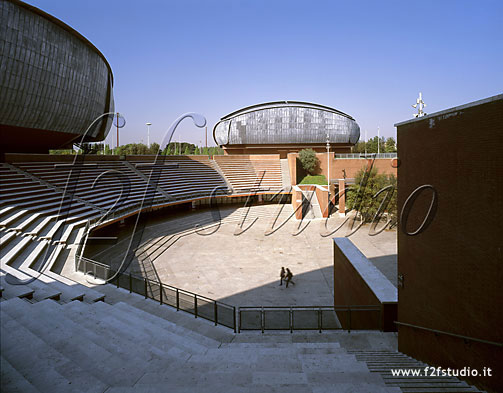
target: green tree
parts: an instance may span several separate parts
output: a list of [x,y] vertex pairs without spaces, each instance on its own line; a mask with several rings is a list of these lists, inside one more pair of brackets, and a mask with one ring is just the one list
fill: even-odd
[[201,154],[200,151],[199,147],[197,145],[194,152],[194,155],[199,155]]
[[149,149],[149,153],[153,155],[157,155],[160,149],[160,145],[156,142],[153,142],[150,147]]
[[385,152],[390,153],[395,152],[397,151],[396,147],[396,143],[394,138],[390,137],[386,139],[385,146]]
[[[386,209],[383,211],[387,213],[388,218],[396,222],[397,214],[397,178],[393,175],[379,174],[376,168],[373,168],[371,172],[366,175],[366,171],[363,169],[358,172],[355,178],[355,184],[348,189],[347,194],[347,203],[351,210],[358,208],[364,221],[370,223],[373,219],[382,201],[387,205]],[[376,198],[373,198],[377,193],[390,185],[389,190],[382,191]],[[362,179],[366,176],[366,183],[362,183]]]
[[316,155],[315,151],[311,149],[304,149],[299,152],[299,159],[303,168],[307,173],[311,175],[315,175],[319,169],[320,162]]
[[185,149],[183,154],[186,155],[190,155],[190,149],[188,145],[187,146],[186,144]]
[[[367,141],[367,143],[364,141],[360,141],[352,147],[352,153],[364,153],[365,151],[368,153],[378,153],[378,137],[376,136]],[[396,152],[396,144],[395,139],[391,137],[387,138],[381,137],[379,140],[379,153],[390,152]]]

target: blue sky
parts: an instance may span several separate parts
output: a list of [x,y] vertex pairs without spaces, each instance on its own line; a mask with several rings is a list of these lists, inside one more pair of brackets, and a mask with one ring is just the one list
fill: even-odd
[[[503,1],[292,1],[255,1],[71,0],[27,0],[33,5],[61,19],[89,39],[107,57],[114,73],[116,109],[125,115],[127,124],[121,131],[121,143],[146,142],[146,122],[151,122],[151,141],[159,141],[174,119],[184,112],[199,112],[208,119],[208,144],[215,145],[210,135],[214,124],[224,115],[242,107],[262,102],[287,99],[313,102],[334,107],[353,116],[360,125],[362,138],[366,129],[369,138],[377,134],[378,125],[383,136],[395,136],[395,123],[412,118],[413,104],[420,90],[427,105],[426,112],[431,113],[501,93],[503,85]],[[204,132],[184,120],[175,139],[204,145]]]

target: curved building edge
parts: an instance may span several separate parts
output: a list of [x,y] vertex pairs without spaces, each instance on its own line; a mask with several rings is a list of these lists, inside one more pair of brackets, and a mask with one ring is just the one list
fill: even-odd
[[0,54],[3,78],[0,78],[0,87],[2,91],[0,98],[0,137],[2,141],[1,150],[5,152],[46,152],[50,149],[67,148],[78,142],[94,142],[104,140],[113,122],[111,116],[102,119],[83,137],[84,133],[97,117],[105,113],[114,112],[113,82],[113,73],[110,65],[104,55],[84,36],[68,25],[50,14],[20,0],[3,0],[0,4]]

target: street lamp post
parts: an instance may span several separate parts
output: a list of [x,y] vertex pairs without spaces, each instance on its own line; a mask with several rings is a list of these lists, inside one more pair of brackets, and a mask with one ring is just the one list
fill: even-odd
[[367,155],[367,145],[366,147],[367,139],[367,130],[365,130],[365,145],[364,143],[365,149],[365,158]]
[[327,180],[328,190],[329,196],[330,194],[330,137],[328,132],[327,135],[326,145],[327,153],[327,174],[328,179]]
[[149,122],[146,123],[147,127],[147,147],[150,148],[150,140],[149,136],[150,134],[149,132],[150,126],[153,124]]
[[379,156],[380,152],[380,129],[378,125],[378,139],[377,143],[379,144],[377,144],[378,152],[377,152]]

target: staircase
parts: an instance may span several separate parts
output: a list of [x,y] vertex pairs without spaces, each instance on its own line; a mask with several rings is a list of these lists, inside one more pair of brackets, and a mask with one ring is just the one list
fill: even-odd
[[[366,362],[369,369],[372,373],[376,373],[380,375],[388,386],[399,387],[403,393],[416,393],[425,392],[432,393],[453,392],[457,393],[470,392],[479,392],[481,391],[463,381],[461,381],[455,377],[425,375],[425,370],[429,365],[419,361],[399,352],[393,351],[350,350],[348,352],[356,357],[357,360]],[[396,372],[398,370],[413,370],[419,375],[413,376],[393,375],[392,370]]]
[[369,332],[328,332],[321,334],[315,332],[275,333],[262,334],[255,332],[236,334],[208,322],[108,285],[100,287],[100,292],[106,293],[106,302],[56,301],[36,295],[44,289],[44,283],[40,282],[29,294],[3,291],[0,300],[1,352],[1,390],[7,392],[155,392],[159,391],[188,392],[241,392],[248,393],[271,392],[350,392],[361,393],[480,392],[458,379],[396,378],[391,375],[391,369],[401,367],[424,369],[426,365],[395,351],[396,337],[393,333]]
[[256,336],[236,342],[220,342],[189,330],[179,325],[122,302],[113,305],[102,302],[91,304],[76,302],[62,304],[49,300],[33,303],[17,298],[1,302],[2,378],[2,391],[53,392],[129,392],[152,391],[195,392],[262,392],[266,391],[289,392],[293,390],[299,392],[332,391],[336,385],[343,391],[376,393],[393,392],[399,393],[401,389],[386,386],[381,377],[370,373],[365,363],[358,360],[335,342],[277,342],[274,336]]

